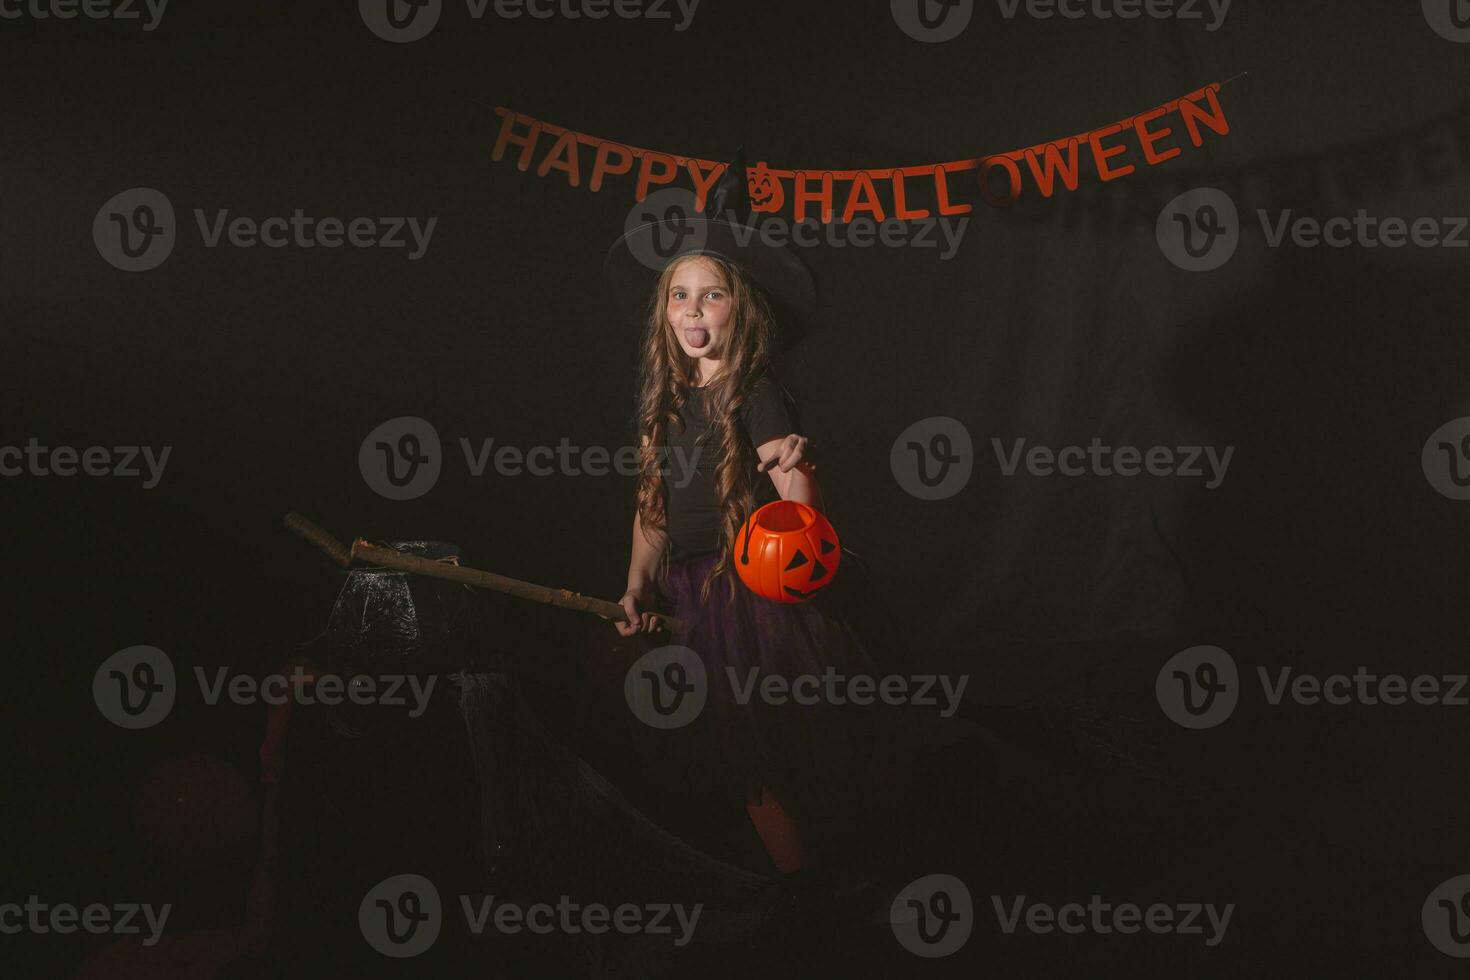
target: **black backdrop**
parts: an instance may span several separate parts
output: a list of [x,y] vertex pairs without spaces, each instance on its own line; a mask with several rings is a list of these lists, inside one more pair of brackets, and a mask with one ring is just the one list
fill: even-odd
[[[1419,465],[1423,441],[1441,424],[1467,413],[1464,253],[1446,249],[1267,249],[1251,209],[1441,216],[1463,213],[1470,142],[1466,49],[1433,33],[1416,4],[1236,3],[1218,32],[1198,22],[1005,19],[984,4],[959,40],[928,46],[903,36],[883,3],[773,4],[704,0],[689,31],[641,21],[473,21],[453,3],[428,39],[394,46],[371,35],[352,4],[171,6],[156,32],[108,21],[1,21],[0,268],[8,364],[2,444],[172,446],[162,482],[25,476],[0,479],[9,533],[15,781],[10,845],[29,857],[16,888],[87,889],[128,840],[128,787],[157,757],[201,743],[247,767],[260,729],[256,713],[184,704],[165,727],[125,734],[99,718],[89,695],[92,672],[111,651],[142,642],[168,650],[178,663],[270,670],[321,625],[333,587],[319,560],[278,529],[282,513],[296,508],[343,535],[453,540],[486,568],[613,598],[626,570],[632,486],[624,477],[472,477],[457,443],[626,445],[636,354],[633,330],[611,316],[598,275],[633,203],[631,177],[612,178],[599,194],[491,160],[500,106],[633,145],[722,160],[738,145],[775,166],[853,168],[923,163],[1018,147],[1100,126],[1239,73],[1220,94],[1233,131],[1154,169],[1004,214],[979,207],[953,260],[920,249],[807,249],[822,294],[821,327],[781,365],[821,457],[834,523],[872,567],[921,660],[970,673],[978,705],[1010,705],[1099,668],[1127,649],[1156,665],[1182,647],[1218,642],[1244,663],[1443,674],[1464,659],[1466,506],[1433,492]],[[1438,862],[1462,804],[1430,802],[1456,784],[1447,734],[1465,734],[1453,708],[1371,714],[1338,745],[1303,708],[1278,734],[1215,740],[1213,762],[1238,776],[1285,750],[1282,781],[1239,790],[1265,802],[1329,759],[1370,769],[1349,807],[1375,804],[1358,824],[1396,868],[1394,813],[1425,818],[1391,929],[1397,953],[1437,970],[1450,963],[1413,936],[1418,894],[1463,868]],[[418,262],[398,250],[205,249],[191,226],[194,207],[243,215],[436,215],[433,241]],[[989,440],[1084,446],[1095,435],[1112,444],[1235,446],[1227,479],[1212,491],[1194,479],[1001,477]],[[1202,184],[1230,189],[1247,225],[1236,258],[1210,274],[1176,269],[1155,244],[1152,219],[1175,194]],[[89,229],[102,202],[136,185],[162,189],[180,214],[181,240],[159,269],[127,275],[100,259]],[[356,454],[369,430],[398,415],[429,419],[445,442],[444,475],[416,500],[387,501],[363,481]],[[960,419],[975,441],[975,475],[955,497],[925,502],[904,491],[889,468],[890,447],[906,426],[935,415]],[[541,621],[513,632],[528,656],[550,657],[576,630]],[[1146,723],[1188,765],[1198,748],[1153,709]],[[1130,693],[1151,698],[1151,672]],[[1318,935],[1336,944],[1362,929]]]

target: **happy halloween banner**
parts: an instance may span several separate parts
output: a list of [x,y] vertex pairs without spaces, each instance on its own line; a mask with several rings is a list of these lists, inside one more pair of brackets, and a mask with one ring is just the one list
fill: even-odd
[[[993,208],[1006,205],[1029,193],[1050,199],[1061,187],[1074,192],[1085,174],[1105,183],[1137,171],[1137,162],[1151,167],[1182,155],[1185,142],[1196,150],[1203,145],[1205,129],[1223,137],[1231,131],[1218,95],[1222,83],[1211,83],[1188,94],[1115,123],[1069,137],[1005,152],[941,163],[853,170],[772,168],[763,161],[748,169],[752,209],[761,213],[778,213],[790,203],[795,222],[806,220],[809,209],[816,209],[823,223],[850,222],[860,214],[882,223],[888,216],[883,197],[898,220],[928,218],[928,203],[942,216],[970,213],[972,205],[961,200],[965,182],[976,188],[982,201]],[[557,171],[573,188],[583,186],[584,146],[592,152],[586,188],[599,193],[606,178],[634,174],[634,200],[641,201],[654,189],[673,184],[686,172],[693,186],[696,210],[704,210],[706,196],[727,167],[726,163],[646,149],[571,130],[498,105],[501,124],[492,159],[501,162],[510,146],[520,147],[515,164],[523,172],[535,163],[537,175],[544,178]],[[951,184],[957,175],[971,175]]]

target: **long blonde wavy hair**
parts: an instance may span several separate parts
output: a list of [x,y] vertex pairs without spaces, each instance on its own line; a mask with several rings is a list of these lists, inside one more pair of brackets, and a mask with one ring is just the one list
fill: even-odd
[[[732,566],[735,538],[754,502],[753,470],[755,455],[739,426],[740,411],[752,386],[769,370],[776,326],[769,302],[750,277],[737,265],[715,255],[687,256],[669,264],[660,276],[651,297],[640,356],[636,425],[639,440],[638,513],[646,537],[652,529],[667,530],[664,478],[660,468],[666,457],[666,435],[670,426],[679,424],[679,412],[698,380],[697,361],[683,352],[667,315],[668,294],[677,268],[694,258],[703,258],[719,269],[730,289],[731,315],[723,347],[720,373],[706,388],[709,426],[701,446],[716,459],[715,490],[722,534],[718,560],[701,588],[701,601],[708,601],[714,581],[722,577],[727,585],[727,602],[734,592],[733,576],[727,575]],[[670,551],[665,548],[661,573],[667,566]]]

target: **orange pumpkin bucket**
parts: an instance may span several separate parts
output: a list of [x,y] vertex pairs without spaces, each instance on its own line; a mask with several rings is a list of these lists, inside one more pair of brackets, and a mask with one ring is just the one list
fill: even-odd
[[776,602],[793,603],[807,600],[832,580],[840,563],[841,549],[837,535],[829,521],[812,507],[796,501],[778,500],[762,506],[750,516],[737,536],[735,565],[741,581],[756,594]]

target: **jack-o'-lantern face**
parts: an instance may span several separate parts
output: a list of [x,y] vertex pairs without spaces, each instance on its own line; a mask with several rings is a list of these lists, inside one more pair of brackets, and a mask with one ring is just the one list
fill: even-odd
[[805,601],[832,581],[840,562],[841,548],[835,531],[825,517],[810,506],[795,501],[779,500],[761,507],[745,523],[736,539],[735,565],[741,580],[755,593],[772,601],[789,603]]
[[764,212],[778,212],[784,203],[784,191],[780,180],[762,165],[756,167],[749,179],[749,194],[753,209]]

